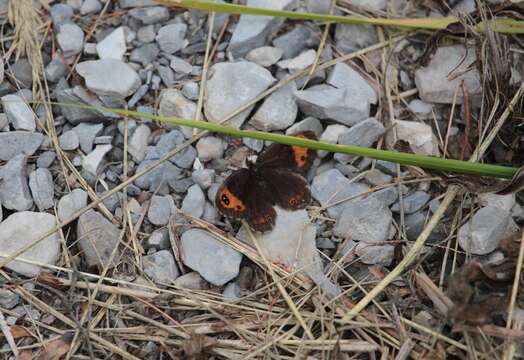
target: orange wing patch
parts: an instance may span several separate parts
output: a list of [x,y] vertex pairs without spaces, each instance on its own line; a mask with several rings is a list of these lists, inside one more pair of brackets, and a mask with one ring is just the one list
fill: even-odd
[[226,188],[225,188],[219,193],[218,198],[221,206],[226,209],[233,210],[240,212],[246,211],[246,207],[244,203],[237,197]]
[[307,164],[308,160],[308,149],[303,147],[296,146],[292,146],[295,162],[299,168],[303,167]]

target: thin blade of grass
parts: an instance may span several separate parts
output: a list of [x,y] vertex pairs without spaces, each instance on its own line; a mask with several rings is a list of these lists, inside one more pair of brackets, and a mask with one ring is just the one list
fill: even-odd
[[270,141],[287,145],[306,147],[317,150],[323,150],[334,153],[340,153],[358,156],[362,156],[401,164],[442,171],[472,175],[511,178],[518,170],[517,168],[486,164],[414,154],[368,148],[358,146],[334,144],[290,136],[259,131],[242,130],[210,122],[170,117],[166,117],[134,111],[113,108],[97,107],[81,104],[59,103],[50,103],[59,106],[68,106],[116,113],[124,116],[133,117],[137,119],[143,118],[172,124],[197,128],[241,138],[245,137],[262,140]]
[[[437,18],[406,18],[398,19],[372,18],[353,16],[342,16],[300,12],[262,8],[235,4],[223,3],[219,3],[203,0],[157,0],[157,2],[169,5],[193,9],[223,13],[234,14],[247,14],[263,16],[269,16],[284,17],[294,20],[307,20],[328,22],[329,21],[345,24],[376,25],[416,29],[441,30],[453,23],[459,22],[458,18],[453,16]],[[489,21],[488,25],[494,32],[509,33],[524,33],[524,22],[518,20],[507,18],[496,18]],[[476,27],[478,31],[483,31],[486,27],[486,23],[479,23]]]

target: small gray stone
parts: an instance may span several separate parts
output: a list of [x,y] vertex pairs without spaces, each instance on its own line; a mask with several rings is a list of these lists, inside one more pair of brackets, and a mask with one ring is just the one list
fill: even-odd
[[378,265],[387,266],[391,265],[391,263],[394,257],[394,251],[395,247],[391,245],[375,245],[362,242],[356,245],[355,252],[359,257],[360,261],[365,264],[373,265],[377,264]]
[[[241,106],[252,100],[270,86],[275,80],[269,71],[259,65],[249,62],[238,62],[234,63],[218,63],[212,66],[210,70],[210,76],[206,84],[206,94],[204,102],[205,115],[208,120],[216,123],[221,121],[227,116]],[[231,126],[239,128],[252,110],[253,106],[250,107],[234,117],[225,124]]]
[[187,25],[180,23],[174,24],[169,24],[162,27],[158,30],[156,37],[156,41],[160,49],[165,52],[169,54],[175,53],[185,47],[185,37],[187,29]]
[[[337,143],[338,141],[339,136],[350,129],[346,126],[337,124],[333,124],[327,126],[324,131],[321,135],[319,139],[321,141],[331,143]],[[317,155],[322,158],[326,156],[328,152],[320,150],[321,151],[317,151]]]
[[283,58],[285,59],[294,58],[306,49],[316,47],[320,41],[320,36],[314,32],[311,28],[305,25],[299,25],[293,27],[290,31],[274,39],[272,43],[275,47],[280,48],[283,52]]
[[113,139],[113,136],[109,135],[104,135],[106,136],[99,136],[95,137],[94,142],[95,145],[106,144],[111,144]]
[[[242,57],[253,49],[264,45],[268,37],[273,33],[277,31],[282,24],[284,19],[279,17],[265,16],[261,16],[246,14],[242,14],[233,32],[228,49],[235,57]],[[294,0],[248,0],[246,5],[256,7],[278,10],[291,9],[294,4]]]
[[45,151],[39,155],[37,159],[36,164],[38,168],[49,168],[52,164],[56,158],[56,156],[55,152],[51,151]]
[[194,181],[189,177],[185,178],[184,178],[173,181],[169,183],[170,187],[177,193],[183,193],[187,192],[190,187],[194,185]]
[[265,131],[270,131],[286,129],[294,123],[298,112],[298,108],[293,95],[297,89],[295,83],[293,82],[276,91],[267,98],[266,98],[261,106],[249,122],[256,128]]
[[150,236],[146,239],[145,244],[146,248],[154,248],[157,250],[165,250],[170,248],[171,244],[169,238],[169,232],[167,228],[161,228],[152,232]]
[[[422,209],[426,205],[430,198],[429,194],[423,191],[416,191],[411,194],[407,196],[403,197],[403,210],[405,214],[409,214],[414,213]],[[395,212],[400,212],[400,201],[392,205],[391,210]]]
[[[90,109],[79,108],[75,107],[58,105],[66,119],[72,124],[79,124],[85,122],[99,122],[111,118],[115,118],[115,114],[111,114],[107,112]],[[82,86],[76,86],[73,88],[63,88],[57,87],[55,94],[58,102],[65,103],[83,103],[99,107],[105,105],[96,97],[95,97]]]
[[50,10],[50,14],[53,22],[55,26],[63,22],[69,21],[73,16],[74,15],[74,11],[72,7],[68,5],[64,4],[55,4],[51,6]]
[[94,139],[102,132],[103,128],[103,124],[95,124],[81,123],[72,129],[78,136],[81,150],[85,153],[89,153],[93,150]]
[[1,99],[3,107],[9,121],[16,130],[36,131],[35,115],[29,106],[24,102],[23,98],[18,95],[14,94],[10,94],[2,97]]
[[218,159],[222,158],[226,145],[222,139],[212,136],[208,136],[203,138],[198,141],[196,147],[200,161],[205,162],[210,161],[214,159]]
[[137,34],[137,40],[142,43],[150,43],[154,41],[156,36],[156,33],[154,25],[147,25],[138,29]]
[[129,141],[128,148],[128,152],[132,155],[135,160],[139,162],[143,160],[146,154],[147,147],[149,138],[151,131],[147,125],[141,124],[135,130],[131,136]]
[[6,309],[10,309],[14,308],[18,304],[20,300],[20,296],[18,294],[11,291],[7,289],[0,289],[0,305],[1,307]]
[[126,51],[126,44],[124,27],[121,26],[113,31],[102,40],[96,46],[97,53],[100,59],[113,59],[121,61]]
[[29,180],[29,184],[34,202],[40,211],[43,211],[53,207],[54,205],[54,185],[53,178],[51,173],[48,169],[42,168],[38,168],[30,174]]
[[479,203],[483,206],[489,206],[498,207],[502,209],[510,212],[516,203],[515,193],[511,194],[503,195],[499,195],[492,193],[483,193],[478,195]]
[[205,288],[206,284],[204,279],[200,275],[198,272],[191,272],[180,276],[175,280],[173,285],[176,287],[186,289],[192,289],[197,290]]
[[235,300],[239,298],[240,298],[241,294],[240,293],[240,287],[238,283],[236,282],[231,282],[226,285],[226,286],[223,291],[222,296],[223,294],[224,299],[229,300]]
[[137,8],[131,9],[128,13],[131,17],[141,21],[144,25],[160,23],[168,19],[169,19],[169,11],[166,7],[160,6],[152,6],[154,7]]
[[[181,169],[176,166],[170,162],[165,162],[145,174],[136,180],[135,179],[135,184],[142,189],[154,192],[158,190],[161,185],[167,186],[169,184],[179,179],[183,176]],[[136,173],[140,173],[152,164],[156,160],[143,160],[136,169]]]
[[331,5],[331,0],[305,0],[305,3],[307,11],[311,13],[323,14],[327,14],[326,15],[330,13]]
[[500,208],[488,206],[478,210],[468,222],[461,226],[457,234],[458,242],[462,249],[474,255],[486,255],[493,251],[498,247],[501,240],[518,232],[518,227],[511,217],[511,213]]
[[209,223],[215,224],[219,221],[220,217],[220,215],[217,210],[215,206],[208,202],[207,201],[204,208],[204,212],[201,218],[205,221]]
[[409,143],[410,148],[414,153],[419,154],[438,156],[439,154],[439,143],[430,126],[421,122],[398,120],[394,120],[394,131],[389,131],[386,137],[386,143],[393,148],[396,140],[402,140]]
[[313,180],[311,188],[312,196],[323,206],[337,203],[337,205],[327,207],[328,214],[331,218],[338,219],[340,215],[349,203],[349,201],[340,202],[346,199],[355,200],[360,198],[359,194],[366,195],[369,188],[367,185],[359,183],[351,182],[348,178],[344,177],[340,171],[336,169],[331,169],[316,176]]
[[199,185],[201,189],[208,189],[213,183],[215,179],[215,170],[211,169],[200,169],[202,170],[197,170],[193,171],[192,175],[192,179],[193,179],[195,183]]
[[194,217],[199,218],[203,215],[205,204],[205,196],[201,188],[196,184],[188,188],[187,194],[182,203],[181,210],[185,213]]
[[353,240],[357,240],[364,241],[368,243],[379,243],[385,241],[389,238],[390,229],[392,222],[392,214],[389,208],[375,198],[368,198],[360,200],[348,202],[333,228],[333,232],[336,236]]
[[89,267],[96,266],[107,266],[112,267],[116,265],[116,258],[118,260],[119,250],[116,250],[113,262],[109,262],[114,249],[119,243],[120,232],[118,228],[103,216],[99,213],[93,210],[89,210],[79,217],[77,227],[77,234],[78,244],[82,252],[84,259]]
[[141,83],[139,76],[132,67],[121,61],[113,59],[101,59],[81,62],[76,67],[78,74],[84,78],[87,87],[92,91],[102,96],[113,96],[117,98],[124,98],[134,93],[140,87]]
[[219,241],[208,232],[200,229],[190,229],[183,233],[181,239],[181,253],[184,264],[196,271],[205,279],[216,286],[221,286],[238,276],[240,264],[242,257],[240,253]]
[[263,151],[262,150],[264,146],[264,142],[265,141],[256,139],[245,137],[243,139],[243,143],[249,148],[257,152]]
[[0,177],[3,181],[0,181],[0,203],[7,209],[19,211],[29,210],[32,206],[33,202],[28,184],[26,169],[27,163],[27,158],[24,154],[19,154],[10,159],[4,166],[0,167]]
[[0,160],[8,161],[15,156],[20,154],[24,154],[29,156],[33,155],[43,142],[44,137],[42,134],[34,132],[18,131],[14,131],[10,132],[0,132]]
[[48,81],[53,82],[57,82],[66,75],[68,70],[67,66],[60,58],[56,57],[57,58],[53,58],[45,68],[45,76]]
[[315,62],[316,56],[316,50],[310,49],[303,52],[296,57],[295,58],[283,60],[278,63],[278,66],[282,69],[288,69],[290,73],[295,73],[299,71],[303,70],[310,66]]
[[92,175],[96,176],[99,169],[106,153],[112,149],[112,145],[97,145],[95,149],[82,159],[82,165],[83,169],[90,173]]
[[219,188],[222,185],[219,183],[213,183],[208,190],[207,194],[209,201],[211,201],[213,203],[215,202],[216,194],[217,193]]
[[[56,224],[54,216],[47,213],[24,211],[12,214],[0,223],[0,247],[2,250],[2,254],[8,256],[40,239],[45,234],[54,228]],[[60,254],[60,238],[57,232],[45,238],[34,246],[18,257],[22,259],[50,265],[55,265],[59,258]],[[38,276],[42,269],[40,266],[15,260],[5,265],[5,267],[22,275],[29,277],[33,277]]]
[[197,156],[197,151],[191,144],[183,149],[171,158],[171,161],[176,165],[181,168],[183,168],[187,169],[191,168]]
[[187,99],[192,100],[197,100],[199,97],[200,88],[198,82],[189,81],[183,84],[182,93]]
[[418,99],[413,99],[408,105],[408,109],[414,113],[418,119],[423,120],[431,119],[432,118],[433,110],[433,105],[430,104]]
[[123,8],[129,8],[154,6],[158,4],[155,0],[119,0],[120,7]]
[[[379,139],[385,132],[384,126],[374,118],[369,118],[353,126],[349,129],[338,136],[338,143],[345,145],[355,145],[365,147],[369,147]],[[356,156],[338,153],[334,155],[334,159],[342,163],[346,163],[353,160]]]
[[84,33],[82,29],[77,25],[71,22],[60,23],[57,27],[57,34],[56,36],[57,42],[65,58],[73,56],[79,54],[83,50],[84,44]]
[[97,0],[84,0],[80,9],[80,13],[81,15],[85,15],[99,12],[102,8],[102,4]]
[[344,63],[339,63],[334,66],[327,79],[327,83],[339,89],[346,89],[348,94],[360,94],[362,99],[364,99],[372,104],[377,104],[377,95],[375,90],[364,77],[350,66]]
[[177,73],[185,74],[189,74],[192,72],[193,66],[189,63],[179,57],[173,56],[171,59],[170,63],[170,67]]
[[140,47],[135,48],[130,55],[130,61],[142,64],[143,66],[147,66],[147,65],[152,63],[158,56],[160,51],[156,43],[149,43],[151,44],[146,44]]
[[69,193],[61,197],[58,203],[57,208],[57,215],[60,221],[63,221],[70,218],[72,216],[78,211],[86,206],[87,206],[87,194],[84,190],[80,189],[74,189]]
[[314,132],[317,137],[320,137],[323,131],[322,123],[317,119],[313,117],[308,117],[294,124],[286,130],[286,135],[295,134],[300,132],[309,130]]
[[481,93],[480,76],[475,66],[471,71],[469,68],[476,63],[476,51],[472,48],[467,48],[463,45],[441,46],[436,51],[427,67],[421,67],[415,71],[415,82],[421,99],[426,102],[451,104],[452,102],[462,103],[463,99],[463,91],[456,92],[457,87],[463,82],[469,95],[475,100],[479,98]]
[[181,91],[176,89],[163,89],[160,94],[160,100],[158,113],[160,116],[173,117],[178,117],[186,119],[194,119],[196,115],[197,105],[193,102],[185,98]]
[[172,197],[168,195],[164,196],[157,195],[153,195],[150,204],[148,212],[148,218],[151,223],[158,226],[163,226],[168,224],[171,214],[175,207],[174,202]]
[[370,106],[369,102],[365,101],[360,94],[348,94],[346,90],[337,88],[327,85],[316,85],[304,90],[296,91],[295,94],[299,108],[306,115],[315,117],[319,119],[330,119],[348,125],[353,125],[365,119],[369,116]]
[[380,186],[385,185],[391,183],[393,179],[391,175],[385,174],[383,173],[379,170],[375,168],[370,170],[366,172],[364,177],[368,183],[372,185],[373,186]]
[[[10,67],[12,76],[16,82],[20,86],[24,88],[31,88],[33,80],[33,70],[31,64],[27,58],[22,58],[15,61]],[[24,89],[20,91],[26,91]],[[26,100],[31,100],[30,98]]]
[[157,65],[156,70],[158,71],[158,75],[160,75],[160,79],[161,79],[165,86],[170,87],[174,86],[176,81],[175,77],[175,73],[167,66]]
[[59,141],[59,145],[62,150],[68,151],[75,150],[79,147],[80,141],[79,137],[76,131],[72,130],[69,130],[60,135],[58,139]]
[[174,258],[172,254],[169,250],[162,250],[153,254],[145,256],[143,258],[144,273],[148,275],[152,280],[154,282],[158,284],[170,284],[179,276],[179,272],[176,266]]
[[351,53],[361,49],[377,43],[378,41],[376,30],[374,26],[369,25],[337,24],[335,30],[335,40],[336,48],[343,53]]
[[263,47],[256,48],[250,51],[246,56],[246,60],[256,63],[261,66],[268,67],[276,63],[281,58],[283,54],[283,50],[277,47],[265,46],[261,46]]

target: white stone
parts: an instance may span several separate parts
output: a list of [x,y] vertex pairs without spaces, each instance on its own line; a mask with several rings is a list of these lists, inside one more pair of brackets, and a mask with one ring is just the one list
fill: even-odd
[[[3,257],[8,256],[40,239],[40,237],[54,228],[56,224],[55,217],[47,213],[24,211],[14,213],[0,223],[0,252]],[[55,265],[59,258],[60,254],[60,238],[57,231],[41,241],[18,257],[22,259],[43,264]],[[34,277],[38,275],[42,269],[39,265],[27,263],[15,260],[7,264],[5,267],[22,275],[29,277]]]
[[126,44],[124,27],[118,27],[95,46],[100,59],[111,59],[122,60],[124,55],[126,51]]

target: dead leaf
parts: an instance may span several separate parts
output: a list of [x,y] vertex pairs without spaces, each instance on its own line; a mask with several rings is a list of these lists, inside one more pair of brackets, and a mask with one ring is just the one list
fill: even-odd
[[16,338],[31,337],[36,337],[26,328],[21,326],[15,325],[14,325],[10,327],[11,336],[12,335],[16,340]]
[[61,359],[65,355],[66,355],[69,350],[71,344],[72,336],[70,335],[65,335],[61,337],[48,343],[44,350],[34,359],[39,360],[57,360]]
[[189,339],[185,340],[182,346],[184,353],[184,358],[189,360],[193,360],[204,359],[204,355],[205,349],[213,345],[216,341],[212,338],[201,334],[196,334],[192,333]]

